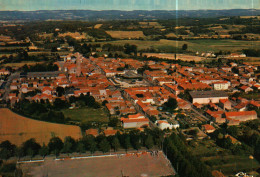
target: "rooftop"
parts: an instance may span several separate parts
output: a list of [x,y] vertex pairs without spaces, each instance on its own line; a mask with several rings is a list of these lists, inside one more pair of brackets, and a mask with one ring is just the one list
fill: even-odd
[[223,91],[217,91],[213,90],[215,91],[192,91],[188,93],[190,94],[192,98],[201,98],[216,97],[228,97],[227,93]]

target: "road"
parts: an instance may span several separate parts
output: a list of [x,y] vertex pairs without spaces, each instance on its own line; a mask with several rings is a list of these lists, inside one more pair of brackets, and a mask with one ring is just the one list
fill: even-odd
[[3,100],[7,100],[8,96],[10,92],[10,86],[12,82],[12,80],[20,77],[20,72],[16,72],[14,73],[13,73],[9,76],[5,86],[5,92],[3,96]]

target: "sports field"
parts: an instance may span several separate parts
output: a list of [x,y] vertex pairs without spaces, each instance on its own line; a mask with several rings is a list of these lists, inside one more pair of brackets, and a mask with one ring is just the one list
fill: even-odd
[[8,109],[6,108],[1,108],[0,111],[0,142],[7,140],[8,140],[16,145],[20,145],[27,140],[31,138],[35,138],[38,143],[42,144],[45,143],[46,145],[53,136],[57,136],[61,138],[63,140],[66,136],[70,136],[74,138],[74,139],[78,139],[82,137],[80,127],[76,126],[51,123],[40,121],[35,120],[24,117],[14,113]]
[[22,168],[27,170],[31,176],[36,177],[48,176],[49,177],[84,177],[116,177],[127,176],[134,177],[147,176],[151,177],[166,176],[173,175],[174,171],[168,161],[160,151],[158,156],[153,156],[148,153],[143,154],[139,155],[132,155],[112,156],[102,156],[76,160],[77,159],[71,160],[72,159],[59,161],[51,160],[45,160],[45,162],[37,166],[34,164],[29,163],[25,164],[22,164]]

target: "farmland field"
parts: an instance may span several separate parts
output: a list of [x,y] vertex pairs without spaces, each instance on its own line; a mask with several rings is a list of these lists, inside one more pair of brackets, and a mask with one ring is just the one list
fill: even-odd
[[82,137],[80,127],[76,126],[51,123],[40,121],[35,120],[24,117],[14,113],[10,110],[5,108],[1,108],[3,109],[0,109],[0,142],[7,140],[17,145],[20,145],[27,140],[31,138],[35,138],[37,142],[41,144],[44,143],[46,144],[50,141],[48,140],[54,136],[57,136],[63,139],[67,136],[70,136],[74,138],[74,139],[78,139]]
[[190,40],[182,41],[168,40],[162,39],[158,41],[151,41],[131,40],[122,40],[107,42],[103,42],[100,44],[105,43],[110,43],[116,45],[123,45],[126,43],[128,43],[132,45],[136,45],[138,46],[138,50],[143,49],[150,48],[152,47],[156,49],[159,49],[167,47],[169,49],[167,50],[171,49],[171,51],[166,51],[170,53],[174,52],[175,47],[176,48],[181,48],[183,44],[187,44],[188,46],[188,50],[195,52],[199,51],[200,52],[213,51],[217,52],[221,50],[224,51],[228,51],[235,52],[244,49],[251,48],[258,49],[260,45],[260,41],[248,41],[228,40],[215,40],[211,39],[197,40]]
[[66,118],[70,118],[72,120],[79,121],[83,123],[93,121],[104,122],[108,122],[108,117],[104,110],[105,109],[100,108],[100,109],[87,108],[83,108],[81,109],[71,109],[73,110],[68,109],[62,110]]
[[123,39],[128,39],[132,38],[137,39],[135,38],[145,37],[142,31],[106,31],[107,35],[108,33],[112,38]]

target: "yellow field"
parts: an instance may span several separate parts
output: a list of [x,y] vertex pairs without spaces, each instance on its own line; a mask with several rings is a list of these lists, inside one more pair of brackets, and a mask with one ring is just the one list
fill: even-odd
[[1,108],[0,111],[0,142],[7,140],[16,145],[20,145],[27,140],[31,138],[35,138],[38,143],[43,144],[43,143],[47,144],[52,137],[55,136],[59,137],[63,140],[66,136],[70,136],[74,138],[74,139],[78,139],[82,137],[80,127],[76,126],[51,123],[30,119],[19,115],[6,108]]
[[112,38],[121,39],[136,39],[141,37],[145,37],[145,36],[142,31],[106,31],[106,33],[110,35]]
[[94,27],[94,29],[98,29],[104,25],[102,24],[96,24]]

